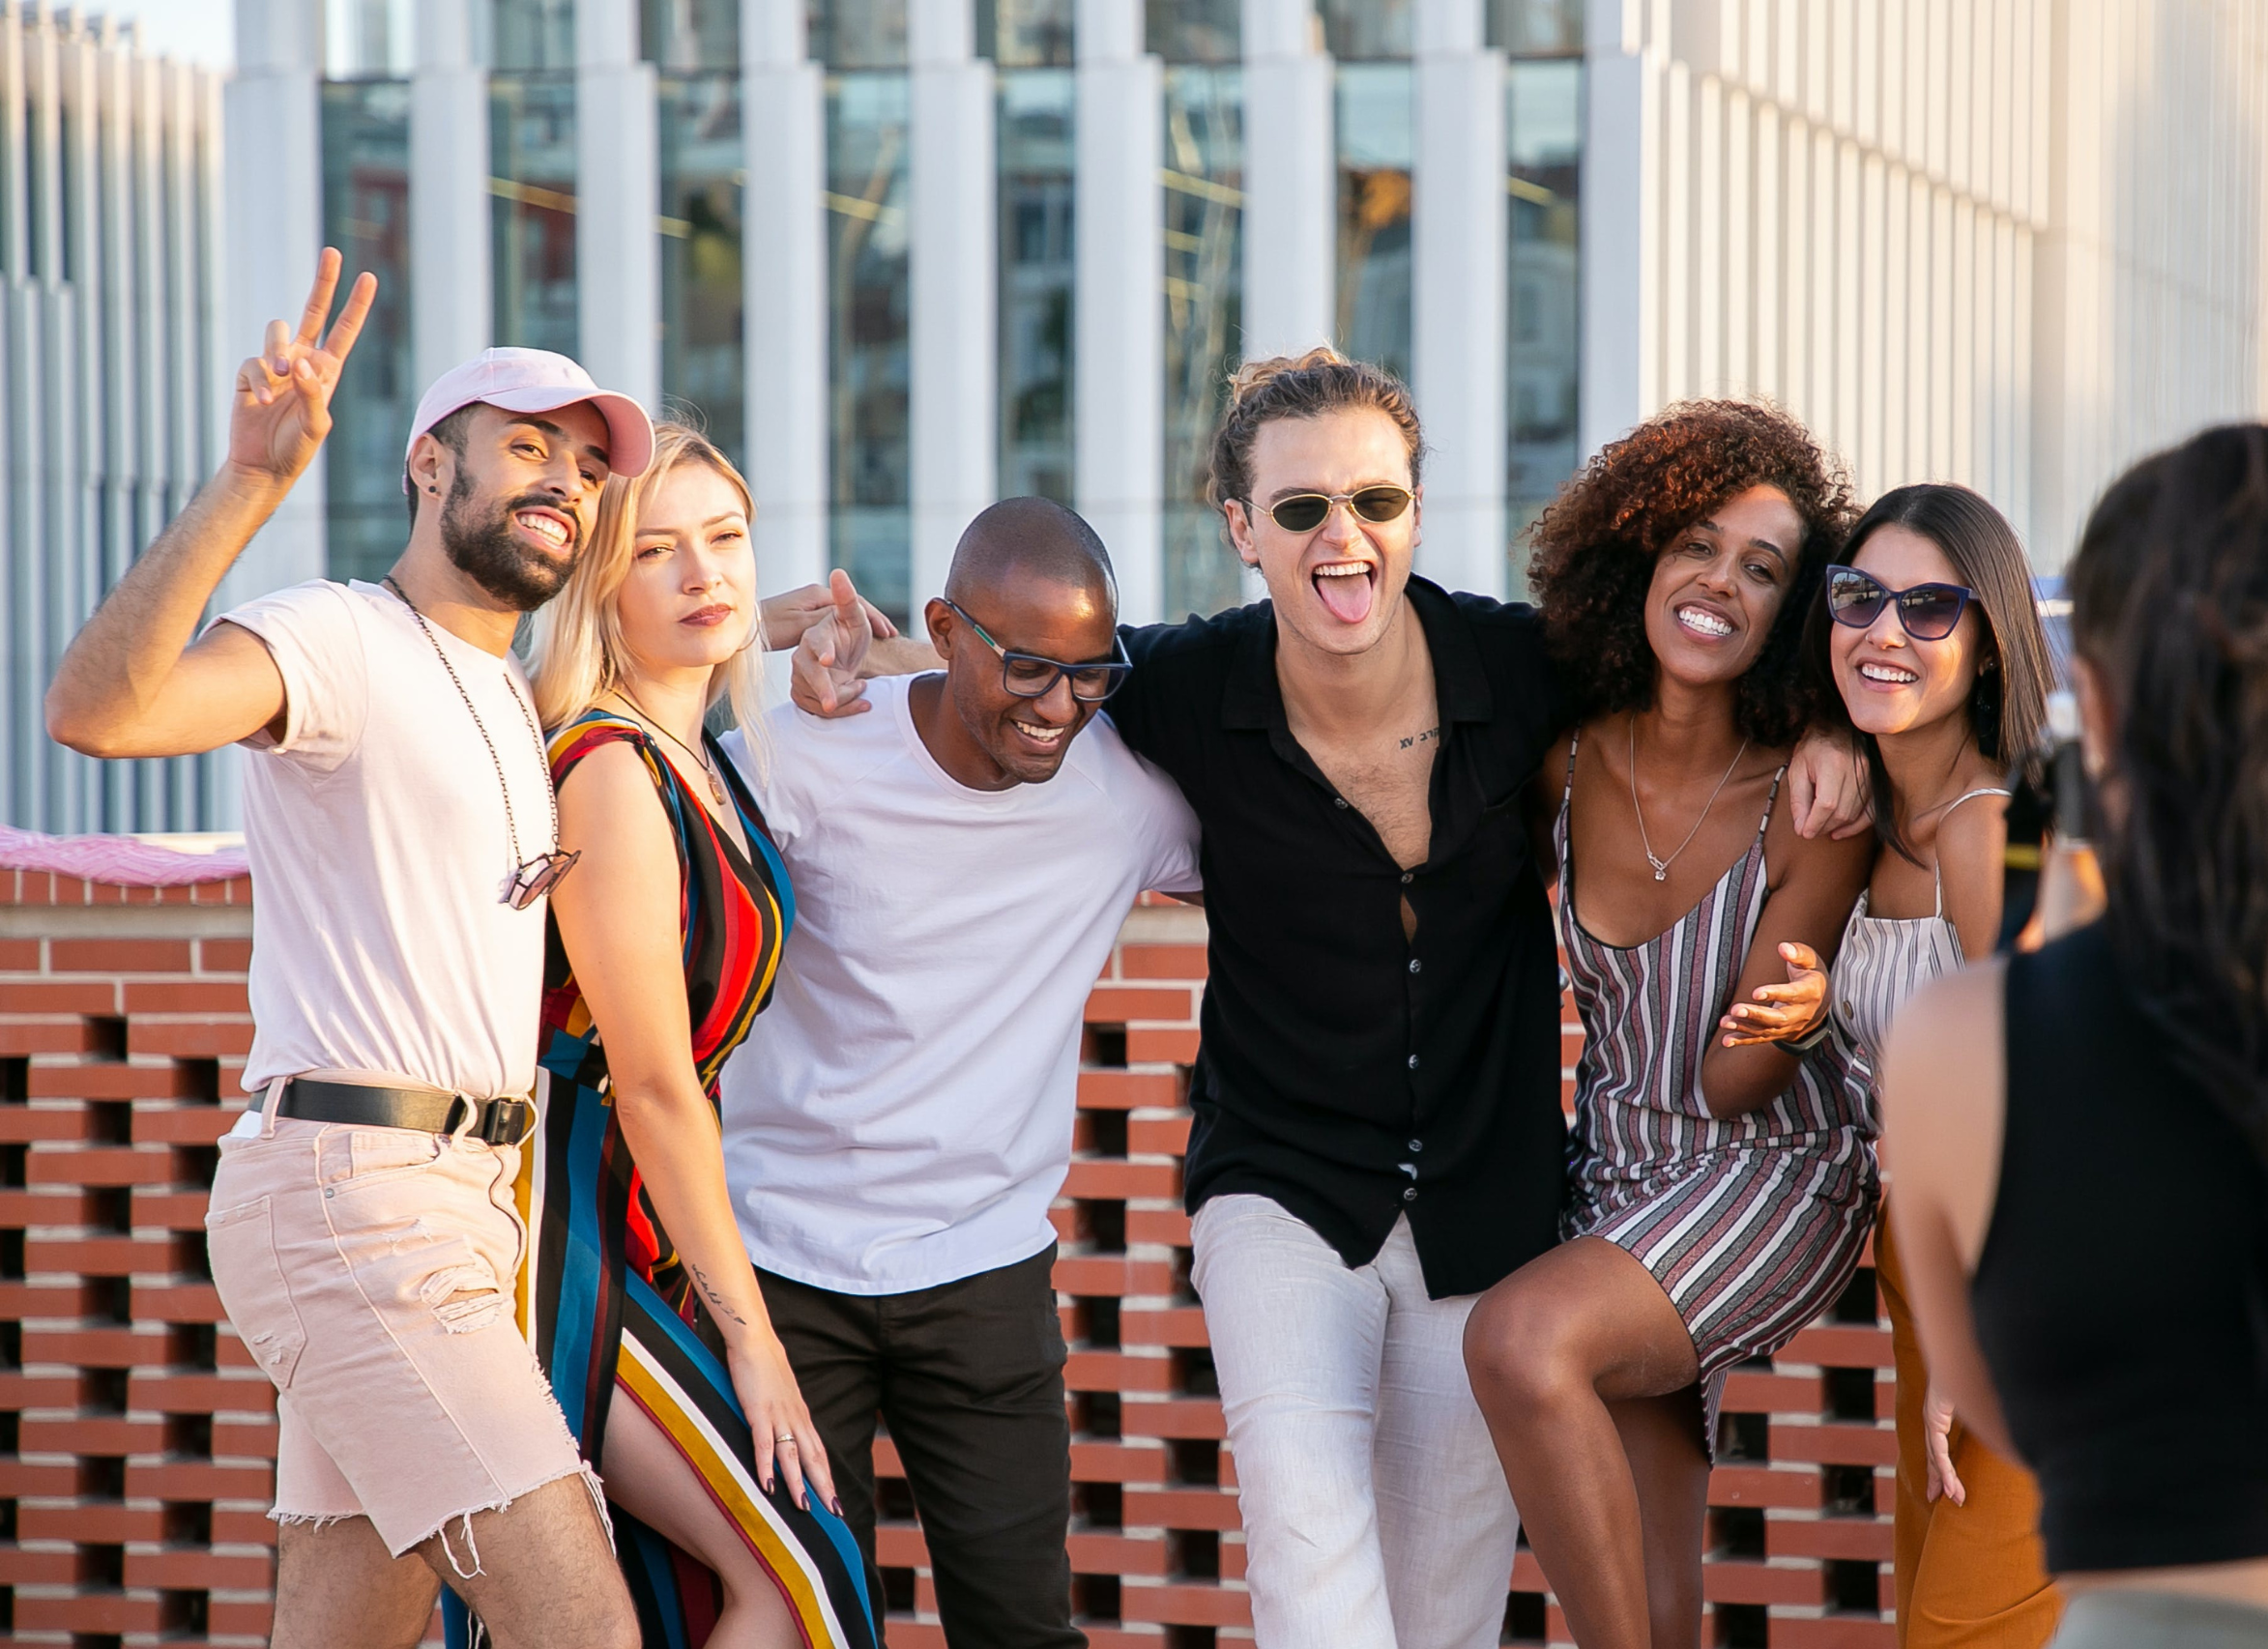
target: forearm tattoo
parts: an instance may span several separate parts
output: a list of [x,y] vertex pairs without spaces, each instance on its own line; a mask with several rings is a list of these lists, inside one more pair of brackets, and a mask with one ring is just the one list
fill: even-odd
[[738,1326],[745,1327],[747,1322],[744,1316],[729,1305],[723,1295],[698,1264],[688,1262],[691,1274],[712,1315],[727,1320]]

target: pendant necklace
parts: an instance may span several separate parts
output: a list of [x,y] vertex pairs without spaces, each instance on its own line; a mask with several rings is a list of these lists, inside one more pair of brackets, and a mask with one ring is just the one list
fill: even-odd
[[1667,857],[1659,857],[1652,851],[1637,791],[1635,772],[1635,718],[1633,714],[1630,724],[1629,774],[1631,797],[1642,838],[1644,854],[1653,872],[1653,879],[1658,882],[1666,881],[1670,867],[1696,836],[1718,796],[1729,782],[1751,742],[1745,739],[1714,790],[1689,833]]
[[524,697],[508,682],[508,689],[522,712],[545,775],[544,794],[550,804],[554,849],[523,860],[509,789],[495,746],[476,707],[428,622],[390,574],[382,583],[402,602],[426,637],[463,702],[494,764],[504,801],[515,870],[500,902],[523,911],[550,890],[579,858],[579,854],[559,850],[559,822],[556,796],[549,779],[549,764],[542,738]]
[[624,689],[618,687],[614,690],[617,697],[633,709],[641,721],[662,735],[696,761],[706,781],[709,792],[715,805],[721,809],[729,805],[729,796],[725,783],[705,752],[695,750],[674,735],[662,723],[648,712]]

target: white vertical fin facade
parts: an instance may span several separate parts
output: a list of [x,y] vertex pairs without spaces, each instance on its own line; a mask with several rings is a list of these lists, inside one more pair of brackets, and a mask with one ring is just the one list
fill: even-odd
[[[45,738],[44,693],[64,650],[98,602],[209,475],[219,459],[229,330],[262,304],[242,354],[252,353],[269,314],[296,318],[318,246],[313,151],[255,162],[239,152],[247,198],[266,201],[270,220],[250,230],[237,264],[244,285],[224,299],[219,279],[222,105],[217,75],[142,55],[133,30],[85,13],[18,1],[0,4],[0,823],[58,832],[187,830],[228,826],[236,804],[227,753],[160,762],[94,763]],[[313,142],[315,64],[309,37],[285,26],[246,68],[227,118],[260,130],[269,122]],[[230,587],[268,587],[321,570],[320,477],[313,501],[280,516],[255,542]],[[303,231],[297,247],[285,246],[284,226]]]
[[1849,463],[1861,497],[1919,479],[1971,484],[2011,516],[2043,569],[2063,564],[2094,498],[2124,465],[2206,424],[2268,410],[2268,344],[2260,320],[2268,229],[2268,13],[2245,1],[1858,0],[1829,6],[1743,0],[1673,5],[1594,0],[1588,12],[1584,441],[1592,449],[1671,402],[1695,395],[1762,394],[1790,409]]

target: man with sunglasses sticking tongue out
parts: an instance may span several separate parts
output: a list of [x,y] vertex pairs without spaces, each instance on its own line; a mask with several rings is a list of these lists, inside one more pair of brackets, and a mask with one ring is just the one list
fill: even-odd
[[[831,723],[786,706],[769,717],[767,741],[731,734],[723,742],[755,789],[799,897],[774,998],[721,1077],[727,1180],[769,1309],[825,1445],[878,1597],[872,1450],[879,1409],[917,1501],[947,1642],[957,1649],[1074,1649],[1068,1555],[1069,1454],[1049,1208],[1069,1169],[1084,1004],[1133,899],[1145,888],[1196,889],[1196,824],[1172,783],[1132,755],[1100,710],[1131,669],[1116,639],[1116,587],[1102,543],[1078,515],[1043,499],[997,503],[963,534],[944,593],[925,607],[937,672],[877,684],[869,717]],[[844,623],[868,626],[838,572]]]
[[341,264],[327,248],[297,333],[275,321],[262,353],[238,368],[225,464],[121,580],[65,654],[46,701],[51,735],[92,756],[147,758],[243,744],[245,831],[257,895],[249,989],[256,1029],[244,1080],[253,1103],[223,1142],[207,1223],[214,1281],[244,1345],[278,1388],[276,1643],[414,1643],[445,1580],[508,1642],[626,1649],[639,1631],[581,1460],[514,1320],[510,1297],[526,1236],[510,1206],[534,1079],[547,887],[568,869],[527,681],[509,652],[517,622],[566,583],[610,473],[637,475],[653,448],[645,413],[556,354],[494,349],[442,376],[422,400],[402,471],[411,515],[407,545],[384,585],[313,581],[238,606],[191,639],[218,582],[315,456],[331,426],[330,400],[376,289],[364,273],[324,336]]

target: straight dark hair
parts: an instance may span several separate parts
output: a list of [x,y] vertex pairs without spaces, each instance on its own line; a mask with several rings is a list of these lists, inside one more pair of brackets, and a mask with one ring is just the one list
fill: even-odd
[[2069,573],[2075,649],[2105,687],[2114,720],[2105,784],[2104,853],[2109,931],[2129,987],[2176,1057],[2268,1158],[2268,424],[2216,427],[2136,466],[2113,484],[2091,515]]
[[[2037,760],[2053,668],[2034,597],[2029,561],[2011,524],[1988,500],[1967,487],[1943,483],[1921,483],[1897,488],[1880,497],[1857,522],[1829,565],[1851,565],[1875,530],[1899,525],[1930,540],[1953,563],[1962,584],[1973,591],[1986,634],[1966,709],[1970,730],[1984,755],[2011,766]],[[1809,620],[1806,647],[1818,685],[1818,700],[1824,719],[1855,733],[1833,677],[1829,651],[1834,625],[1822,593]],[[1899,829],[1891,782],[1875,736],[1857,734],[1870,772],[1874,819],[1878,839],[1911,862],[1919,862]]]

